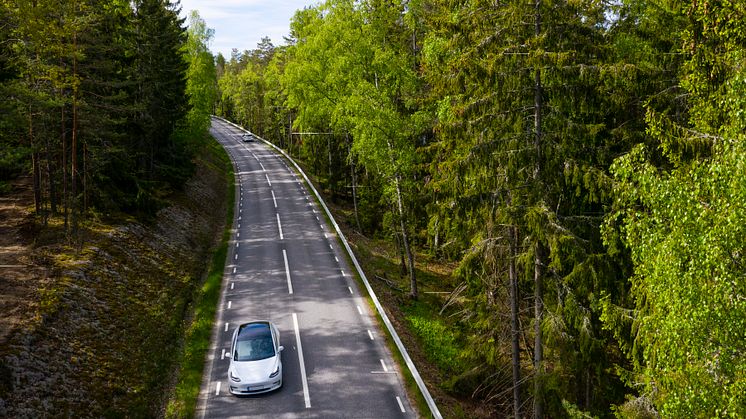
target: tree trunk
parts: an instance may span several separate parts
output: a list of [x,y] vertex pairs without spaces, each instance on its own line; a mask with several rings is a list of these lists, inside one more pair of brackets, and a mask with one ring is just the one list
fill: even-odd
[[543,368],[542,364],[543,360],[543,344],[541,326],[543,318],[543,301],[542,297],[543,289],[543,281],[545,261],[544,247],[541,243],[537,243],[534,261],[534,310],[535,320],[534,365],[534,417],[538,419],[543,417],[543,388],[542,383]]
[[362,234],[362,230],[360,222],[358,209],[357,190],[357,185],[356,166],[350,148],[349,135],[345,132],[345,137],[348,150],[348,155],[350,159],[350,165],[352,184],[352,190],[355,220],[358,231]]
[[[534,419],[543,419],[543,392],[542,379],[543,345],[541,327],[543,315],[543,304],[542,295],[544,269],[544,247],[541,242],[537,242],[536,247],[534,265],[534,309],[535,313],[534,374]],[[535,136],[536,162],[534,170],[537,183],[541,183],[542,155],[542,118],[543,106],[541,76],[541,67],[537,62],[534,72],[534,114]],[[541,31],[541,0],[535,0],[534,4],[535,10],[535,37],[539,38]]]
[[509,267],[509,281],[511,313],[511,346],[512,364],[513,386],[513,404],[514,418],[519,419],[521,402],[520,397],[520,384],[521,380],[520,361],[519,333],[518,312],[518,277],[516,269],[517,245],[518,237],[517,227],[511,226],[509,229],[509,246],[510,250]]
[[29,136],[30,142],[32,149],[32,163],[33,185],[34,193],[35,211],[37,215],[41,213],[42,204],[41,183],[41,177],[39,163],[39,156],[38,152],[34,149],[35,147],[33,139],[33,133],[31,125],[29,125]]
[[590,368],[586,367],[585,370],[585,400],[584,409],[590,411],[591,409],[591,381]]
[[418,298],[418,290],[415,270],[414,261],[414,257],[409,245],[409,241],[406,226],[405,217],[405,213],[403,208],[402,197],[399,178],[397,174],[396,183],[397,203],[398,207],[403,246],[407,257],[410,283],[410,296],[413,300]]
[[335,197],[336,188],[332,184],[332,166],[333,162],[332,153],[332,144],[331,140],[332,134],[326,135],[327,139],[328,159],[328,179],[327,183],[329,186],[331,199],[334,203]]
[[47,188],[48,186],[48,192],[50,208],[50,215],[53,215],[57,213],[57,196],[55,184],[55,173],[51,151],[51,146],[49,138],[47,138],[46,143],[45,151],[46,165],[46,173],[48,181]]
[[[542,153],[541,150],[542,128],[542,113],[543,102],[542,95],[541,72],[540,64],[536,63],[534,71],[534,115],[535,137],[534,139],[536,152],[535,176],[536,180],[540,177]],[[540,36],[541,28],[541,16],[540,12],[541,0],[535,0],[535,34],[537,38]]]
[[82,183],[83,205],[83,213],[86,213],[88,209],[88,194],[89,192],[87,179],[88,177],[88,154],[87,143],[84,139],[83,144],[83,173],[81,179]]
[[[78,119],[77,98],[78,92],[76,87],[73,88],[72,113],[71,149],[71,191],[72,203],[71,207],[72,221],[72,230],[73,234],[77,234],[78,226],[78,215],[79,210],[78,205],[78,195],[77,184],[78,168],[77,153]],[[77,77],[77,59],[74,55],[73,60],[73,77]],[[76,34],[73,34],[74,51],[76,49]]]
[[65,234],[67,234],[69,226],[68,221],[68,207],[69,203],[68,186],[68,172],[67,149],[65,105],[63,103],[61,110],[61,143],[62,149],[62,201],[63,207],[64,229]]
[[[400,261],[399,260],[400,276],[404,277],[407,275],[406,256],[404,251],[403,240],[400,233],[396,232],[394,236],[396,240],[397,252],[398,252]],[[392,213],[395,213],[393,208],[391,208]]]

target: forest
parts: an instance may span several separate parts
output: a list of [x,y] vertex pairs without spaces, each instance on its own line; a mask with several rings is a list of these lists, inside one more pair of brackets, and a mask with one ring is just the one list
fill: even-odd
[[67,237],[75,241],[80,221],[93,216],[129,214],[147,218],[163,205],[162,198],[191,175],[195,139],[205,135],[209,126],[215,80],[214,60],[206,45],[211,34],[197,14],[193,14],[189,32],[178,3],[159,0],[120,1],[93,1],[5,0],[0,5],[0,145],[0,191],[9,192],[9,181],[21,175],[31,174],[33,179],[35,211],[44,226],[50,218],[61,217]]
[[232,197],[233,174],[227,154],[208,134],[216,84],[214,57],[207,48],[213,33],[195,11],[187,15],[178,2],[159,0],[1,0],[0,9],[0,417],[185,417],[194,410],[219,290],[222,268],[226,245],[220,243]]
[[285,45],[275,46],[267,37],[254,49],[215,57],[218,82],[216,113],[243,125],[300,158],[333,201],[350,207],[352,226],[359,234],[384,238],[398,249],[409,299],[421,298],[416,266],[433,259],[453,264],[453,287],[435,335],[462,343],[455,350],[434,346],[447,391],[487,403],[499,417],[746,417],[746,130],[746,3],[738,1],[599,0],[408,0],[328,0],[296,12]]
[[447,392],[483,402],[497,417],[746,417],[746,2],[735,0],[327,0],[296,12],[285,45],[275,46],[267,37],[254,49],[213,57],[207,46],[213,31],[194,13],[188,31],[177,2],[158,0],[2,0],[0,8],[0,194],[8,194],[13,178],[32,176],[37,223],[61,222],[70,243],[80,241],[78,225],[87,219],[120,215],[151,216],[193,171],[194,139],[206,133],[213,113],[241,124],[299,158],[334,202],[350,208],[352,228],[361,235],[382,238],[397,248],[408,299],[422,299],[417,267],[435,260],[454,266],[447,304],[435,309],[440,327],[432,333],[444,343],[431,351]]

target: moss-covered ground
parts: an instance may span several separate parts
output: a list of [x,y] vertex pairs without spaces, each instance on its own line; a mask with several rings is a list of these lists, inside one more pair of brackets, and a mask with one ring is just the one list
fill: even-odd
[[162,208],[151,221],[140,222],[125,215],[105,218],[89,217],[81,226],[79,240],[70,241],[65,237],[61,218],[52,218],[34,233],[29,259],[44,267],[45,277],[35,282],[39,286],[30,293],[39,303],[31,305],[23,320],[10,331],[0,350],[0,370],[4,378],[0,391],[0,417],[163,417],[167,402],[177,381],[180,362],[189,359],[193,347],[184,343],[184,336],[195,334],[193,314],[208,292],[204,289],[206,272],[225,227],[226,208],[216,210],[215,203],[227,203],[228,184],[233,177],[226,169],[227,158],[214,141],[206,139],[198,156],[196,173],[181,190],[168,195],[169,206]]

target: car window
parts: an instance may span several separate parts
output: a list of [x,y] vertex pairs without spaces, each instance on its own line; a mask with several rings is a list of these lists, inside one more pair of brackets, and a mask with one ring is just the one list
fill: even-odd
[[265,359],[275,355],[274,346],[271,337],[266,336],[245,340],[241,340],[236,343],[236,347],[234,355],[236,361],[253,361]]

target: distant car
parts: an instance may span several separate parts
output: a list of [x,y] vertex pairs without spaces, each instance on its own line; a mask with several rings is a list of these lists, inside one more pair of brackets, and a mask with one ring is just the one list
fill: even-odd
[[254,138],[253,134],[249,133],[245,133],[241,135],[243,143],[244,142],[253,142],[254,140]]
[[282,370],[281,353],[285,347],[280,346],[280,335],[274,324],[268,321],[253,321],[239,325],[235,330],[232,338],[230,362],[228,373],[230,382],[229,391],[235,395],[246,395],[263,393],[278,389],[282,386]]

